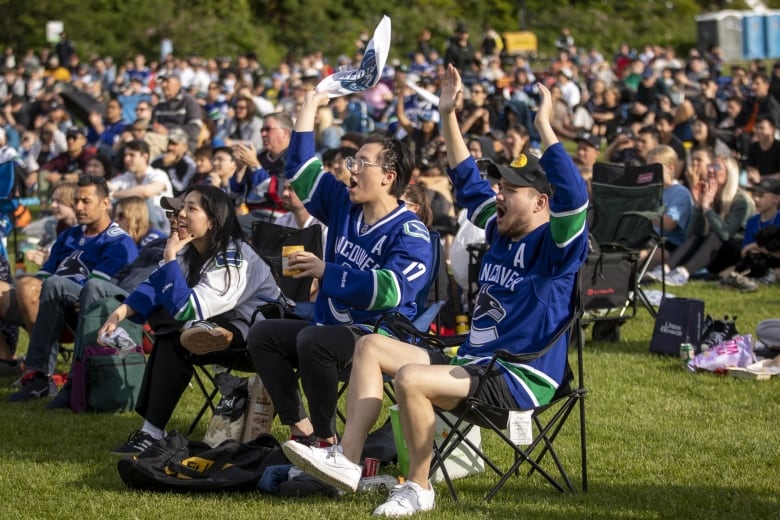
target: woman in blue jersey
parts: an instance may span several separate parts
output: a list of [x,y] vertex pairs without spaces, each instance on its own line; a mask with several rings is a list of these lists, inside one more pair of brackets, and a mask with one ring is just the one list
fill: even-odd
[[[128,441],[112,452],[118,455],[134,455],[142,452],[154,442],[164,436],[164,429],[192,375],[194,364],[223,363],[231,360],[235,350],[242,350],[252,314],[257,306],[257,294],[273,300],[281,293],[268,266],[245,240],[238,224],[233,203],[223,191],[213,186],[192,186],[178,211],[178,229],[168,239],[160,265],[109,317],[98,333],[99,338],[112,335],[119,322],[128,317],[142,321],[148,320],[155,331],[155,343],[147,365],[136,410],[145,420],[141,429],[134,433]],[[210,349],[200,348],[208,342]]]
[[[490,165],[487,174],[498,178],[499,193],[494,193],[487,180],[483,180],[458,128],[456,110],[462,102],[462,82],[456,69],[451,64],[445,73],[439,107],[447,149],[450,176],[455,187],[458,202],[468,209],[470,221],[486,230],[486,238],[490,246],[482,262],[479,279],[480,288],[472,319],[470,335],[451,364],[444,356],[376,334],[361,339],[355,352],[347,402],[348,417],[342,443],[328,451],[287,441],[282,448],[292,462],[314,476],[342,490],[354,492],[361,477],[360,456],[366,436],[382,408],[382,373],[394,374],[399,413],[410,458],[409,475],[404,483],[392,488],[388,500],[374,511],[374,515],[404,516],[434,508],[434,492],[428,479],[432,454],[435,419],[433,405],[445,410],[457,410],[468,396],[472,395],[490,357],[496,349],[505,349],[515,354],[538,352],[572,314],[576,274],[587,256],[587,189],[573,162],[557,139],[551,125],[552,100],[548,89],[539,84],[541,103],[534,123],[546,148],[540,161],[522,153],[508,166]],[[546,353],[528,364],[503,363],[487,376],[483,389],[496,406],[529,409],[549,402],[564,377],[568,337],[563,337]]]
[[[346,161],[350,174],[348,187],[326,170],[315,154],[314,121],[317,107],[327,101],[326,95],[309,92],[297,120],[288,151],[286,176],[309,212],[329,228],[323,260],[308,252],[294,253],[289,259],[289,268],[299,270],[298,276],[312,276],[319,279],[319,291],[315,305],[314,323],[300,320],[272,320],[254,325],[250,331],[248,345],[258,372],[270,394],[282,423],[289,426],[293,437],[306,441],[332,443],[335,439],[334,422],[339,376],[350,364],[356,339],[370,330],[380,316],[389,311],[399,311],[412,319],[419,313],[415,301],[433,271],[431,264],[433,247],[426,226],[400,200],[411,177],[413,157],[408,147],[397,140],[378,134],[370,135],[354,157]],[[308,400],[309,413],[304,409],[298,390],[298,377]]]

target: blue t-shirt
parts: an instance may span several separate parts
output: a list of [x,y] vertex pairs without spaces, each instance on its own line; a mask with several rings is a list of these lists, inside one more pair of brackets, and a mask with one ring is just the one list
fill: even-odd
[[769,226],[776,226],[780,227],[780,212],[777,212],[773,219],[765,221],[760,221],[761,215],[759,214],[755,214],[749,218],[746,224],[745,234],[742,245],[743,248],[748,245],[756,242],[756,235],[760,230]]
[[[665,214],[677,223],[677,228],[669,232],[664,231],[664,237],[672,244],[678,246],[682,244],[687,237],[687,232],[693,210],[694,204],[691,194],[687,187],[680,184],[674,184],[663,189],[662,201],[665,207]],[[654,225],[656,232],[660,230]]]

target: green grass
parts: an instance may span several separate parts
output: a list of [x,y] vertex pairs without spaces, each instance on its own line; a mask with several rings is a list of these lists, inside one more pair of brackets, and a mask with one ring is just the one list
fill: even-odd
[[[589,481],[589,493],[559,494],[538,477],[514,477],[489,504],[481,500],[493,479],[491,473],[456,481],[462,502],[454,504],[443,485],[437,486],[437,510],[418,518],[533,518],[556,519],[584,518],[647,519],[672,518],[780,518],[780,435],[778,431],[780,378],[764,381],[739,380],[707,373],[689,374],[675,358],[650,355],[647,350],[653,322],[643,310],[623,327],[623,342],[612,344],[588,342],[585,354]],[[130,491],[121,481],[109,451],[142,423],[136,414],[98,415],[45,410],[45,402],[17,405],[6,403],[10,380],[3,380],[0,389],[0,436],[3,450],[0,459],[0,519],[111,518],[209,518],[364,518],[382,498],[377,495],[357,495],[338,498],[279,499],[255,493],[188,496]],[[736,313],[739,332],[752,333],[760,320],[780,315],[780,285],[751,295],[723,289],[716,285],[694,282],[683,288],[670,288],[675,295],[704,298],[707,312],[717,316]],[[200,402],[196,388],[188,389],[169,427],[184,430]],[[577,467],[576,421],[572,417],[557,442],[564,461]],[[487,451],[508,461],[509,456],[490,435],[482,435]],[[201,438],[205,429],[204,420],[193,437]],[[282,439],[285,431],[275,423],[274,433]]]

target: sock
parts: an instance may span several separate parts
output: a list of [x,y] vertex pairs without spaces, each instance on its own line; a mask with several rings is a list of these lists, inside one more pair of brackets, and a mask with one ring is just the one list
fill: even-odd
[[148,434],[156,440],[159,440],[165,437],[165,431],[155,426],[149,422],[145,421],[141,429],[144,432]]

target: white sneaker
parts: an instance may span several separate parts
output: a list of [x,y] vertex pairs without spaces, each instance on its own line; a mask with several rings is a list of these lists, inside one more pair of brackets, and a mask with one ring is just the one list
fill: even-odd
[[666,284],[670,286],[683,286],[687,284],[690,278],[690,276],[686,268],[681,266],[678,266],[669,272],[666,277]]
[[352,462],[343,455],[340,446],[334,446],[330,448],[321,448],[309,446],[292,440],[282,444],[282,450],[290,461],[308,474],[345,492],[356,492],[362,473],[362,467]]
[[[646,272],[644,276],[644,281],[661,282],[663,274],[664,274],[663,269],[664,271],[665,266],[659,265],[654,268]],[[666,270],[666,274],[670,271]]]
[[387,501],[379,506],[373,511],[373,515],[378,516],[386,516],[390,517],[409,516],[418,512],[432,510],[435,505],[435,493],[433,487],[429,484],[429,489],[424,489],[416,483],[411,481],[408,481],[392,487]]

